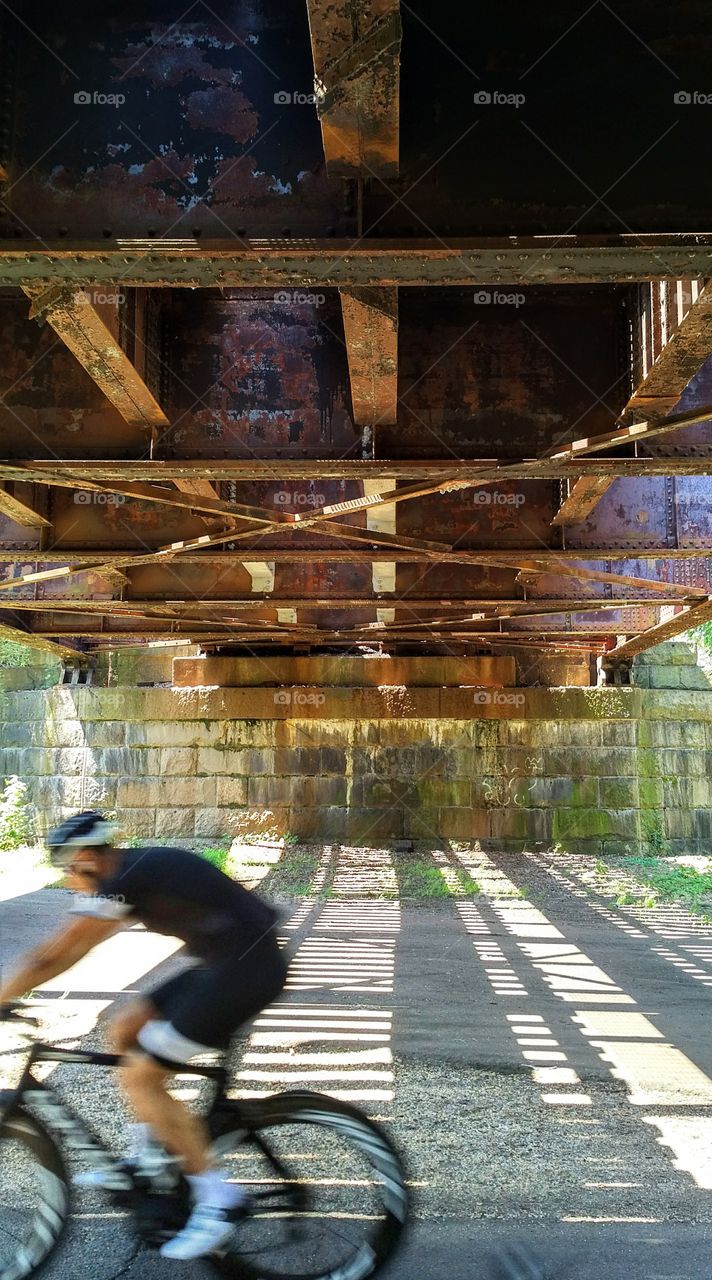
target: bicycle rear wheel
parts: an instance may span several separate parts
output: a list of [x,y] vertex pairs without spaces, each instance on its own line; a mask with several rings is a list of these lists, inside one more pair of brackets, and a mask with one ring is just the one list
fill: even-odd
[[373,1275],[395,1249],[406,1222],[408,1203],[404,1172],[398,1154],[384,1131],[355,1108],[320,1094],[294,1092],[277,1095],[258,1103],[240,1103],[231,1117],[229,1107],[212,1118],[217,1131],[213,1148],[224,1177],[243,1184],[253,1201],[253,1211],[238,1224],[235,1250],[215,1265],[225,1275],[266,1280],[360,1280]]
[[47,1130],[32,1115],[20,1110],[0,1120],[0,1280],[21,1280],[38,1272],[51,1254],[63,1230],[69,1211],[69,1188],[67,1175],[59,1149]]

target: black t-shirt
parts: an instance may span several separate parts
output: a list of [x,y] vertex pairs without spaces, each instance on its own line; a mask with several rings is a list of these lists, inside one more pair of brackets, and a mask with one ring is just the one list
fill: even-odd
[[94,895],[79,895],[73,912],[106,919],[139,920],[151,931],[183,939],[192,954],[209,962],[224,958],[227,952],[253,946],[272,931],[278,914],[257,895],[241,886],[201,857],[186,850],[161,846],[120,850],[121,861],[114,875],[100,883]]

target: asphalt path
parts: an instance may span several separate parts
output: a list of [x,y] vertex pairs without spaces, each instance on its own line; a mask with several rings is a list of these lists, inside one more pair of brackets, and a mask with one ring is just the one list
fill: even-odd
[[[430,906],[364,894],[373,867],[389,876],[388,851],[342,850],[332,856],[330,897],[287,905],[281,931],[291,957],[290,984],[281,1001],[259,1018],[234,1053],[234,1094],[255,1095],[291,1086],[316,1088],[348,1098],[388,1125],[405,1154],[413,1187],[414,1217],[410,1238],[387,1272],[395,1279],[596,1280],[712,1280],[712,996],[712,929],[682,910],[618,908],[584,884],[574,861],[530,855],[489,857],[444,849],[431,854],[441,867],[465,865],[484,892]],[[113,938],[45,991],[45,1038],[102,1046],[110,1013],[184,963],[175,942],[134,928]],[[60,1252],[45,1273],[49,1280],[113,1280],[168,1275],[168,1263],[135,1247],[122,1220],[100,1196],[84,1194]],[[59,890],[3,888],[0,880],[0,962],[4,967],[61,921],[70,896]],[[52,1069],[51,1080],[109,1141],[121,1147],[125,1117],[110,1073],[65,1066]],[[0,1054],[0,1075],[10,1084],[21,1063],[6,1044]],[[179,1264],[187,1280],[209,1274],[202,1264]],[[190,1080],[176,1086],[188,1097]]]

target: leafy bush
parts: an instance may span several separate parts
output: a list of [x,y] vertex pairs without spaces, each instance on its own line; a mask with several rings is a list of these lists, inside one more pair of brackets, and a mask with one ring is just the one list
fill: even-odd
[[10,776],[0,798],[0,849],[4,851],[15,849],[29,842],[31,834],[30,814],[26,798],[27,786],[16,776]]

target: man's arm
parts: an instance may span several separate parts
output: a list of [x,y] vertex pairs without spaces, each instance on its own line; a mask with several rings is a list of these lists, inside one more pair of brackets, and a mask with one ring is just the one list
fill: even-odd
[[0,987],[0,1006],[24,995],[29,991],[42,985],[74,965],[96,946],[121,928],[122,921],[84,916],[68,924],[47,942],[27,954],[22,963]]

